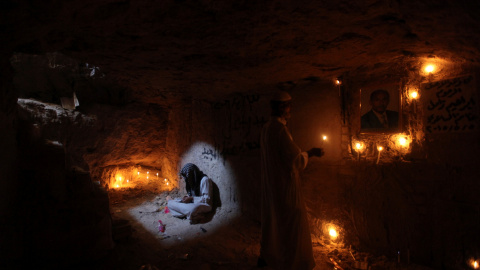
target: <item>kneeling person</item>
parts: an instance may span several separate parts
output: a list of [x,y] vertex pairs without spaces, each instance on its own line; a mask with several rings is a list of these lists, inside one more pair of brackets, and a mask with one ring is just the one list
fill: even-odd
[[212,181],[194,164],[188,163],[180,170],[180,177],[183,178],[186,184],[186,190],[188,195],[183,197],[182,199],[172,200],[168,200],[168,207],[174,217],[185,218],[189,219],[191,223],[197,223],[208,213],[212,210]]

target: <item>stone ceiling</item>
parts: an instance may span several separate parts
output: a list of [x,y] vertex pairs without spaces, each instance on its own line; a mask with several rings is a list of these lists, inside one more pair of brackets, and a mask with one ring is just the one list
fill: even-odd
[[314,77],[329,79],[347,73],[368,74],[400,74],[407,69],[418,69],[419,58],[434,57],[457,63],[478,64],[480,59],[480,5],[478,1],[458,0],[430,0],[420,1],[396,0],[334,1],[330,0],[262,1],[249,0],[235,1],[188,0],[142,1],[114,0],[72,0],[22,1],[6,0],[1,3],[2,29],[2,55],[11,55],[15,52],[33,54],[59,52],[79,61],[98,66],[109,77],[123,86],[131,88],[137,97],[153,100],[171,96],[198,95],[209,97],[240,91],[257,91],[279,83]]

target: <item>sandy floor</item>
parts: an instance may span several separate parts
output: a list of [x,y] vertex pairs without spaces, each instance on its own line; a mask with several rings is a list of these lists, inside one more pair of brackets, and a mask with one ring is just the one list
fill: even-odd
[[[172,217],[170,213],[165,213],[166,200],[167,196],[174,198],[179,196],[176,192],[164,193],[156,193],[144,190],[131,190],[127,192],[110,192],[111,209],[114,221],[123,220],[123,225],[130,225],[133,230],[121,233],[113,231],[116,238],[116,246],[107,256],[89,265],[79,266],[79,268],[92,269],[201,269],[257,269],[256,262],[259,252],[260,224],[245,217],[237,216],[233,213],[218,209],[211,221],[203,224],[190,224],[188,220]],[[383,257],[374,257],[368,254],[358,252],[342,246],[334,245],[323,239],[314,239],[313,243],[315,260],[317,265],[316,269],[363,269],[359,261],[368,260],[370,269],[427,269],[418,266],[398,264]],[[159,219],[167,226],[164,233],[159,232]]]

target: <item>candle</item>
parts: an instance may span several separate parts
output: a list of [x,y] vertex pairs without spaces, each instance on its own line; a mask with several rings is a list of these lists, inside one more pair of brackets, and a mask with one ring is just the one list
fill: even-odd
[[381,146],[379,146],[377,147],[378,153],[376,164],[379,164],[380,156],[381,152],[383,149],[383,147]]
[[323,146],[325,142],[326,140],[327,142],[327,136],[326,135],[322,135],[322,140],[321,145]]
[[360,152],[362,148],[362,144],[359,142],[358,141],[355,145],[356,150],[357,154],[357,160],[359,160],[360,154]]
[[414,114],[416,114],[416,106],[417,108],[416,100],[418,97],[418,92],[414,90],[413,89],[410,93],[410,97],[412,101],[412,105]]

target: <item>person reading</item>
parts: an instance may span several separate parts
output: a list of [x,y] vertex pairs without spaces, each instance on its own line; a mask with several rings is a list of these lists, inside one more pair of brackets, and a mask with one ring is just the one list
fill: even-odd
[[185,181],[187,195],[180,199],[173,200],[169,200],[167,204],[172,216],[180,218],[186,218],[190,220],[190,223],[197,223],[203,219],[208,212],[212,211],[212,180],[198,168],[195,164],[188,163],[184,165],[179,174],[180,178]]

